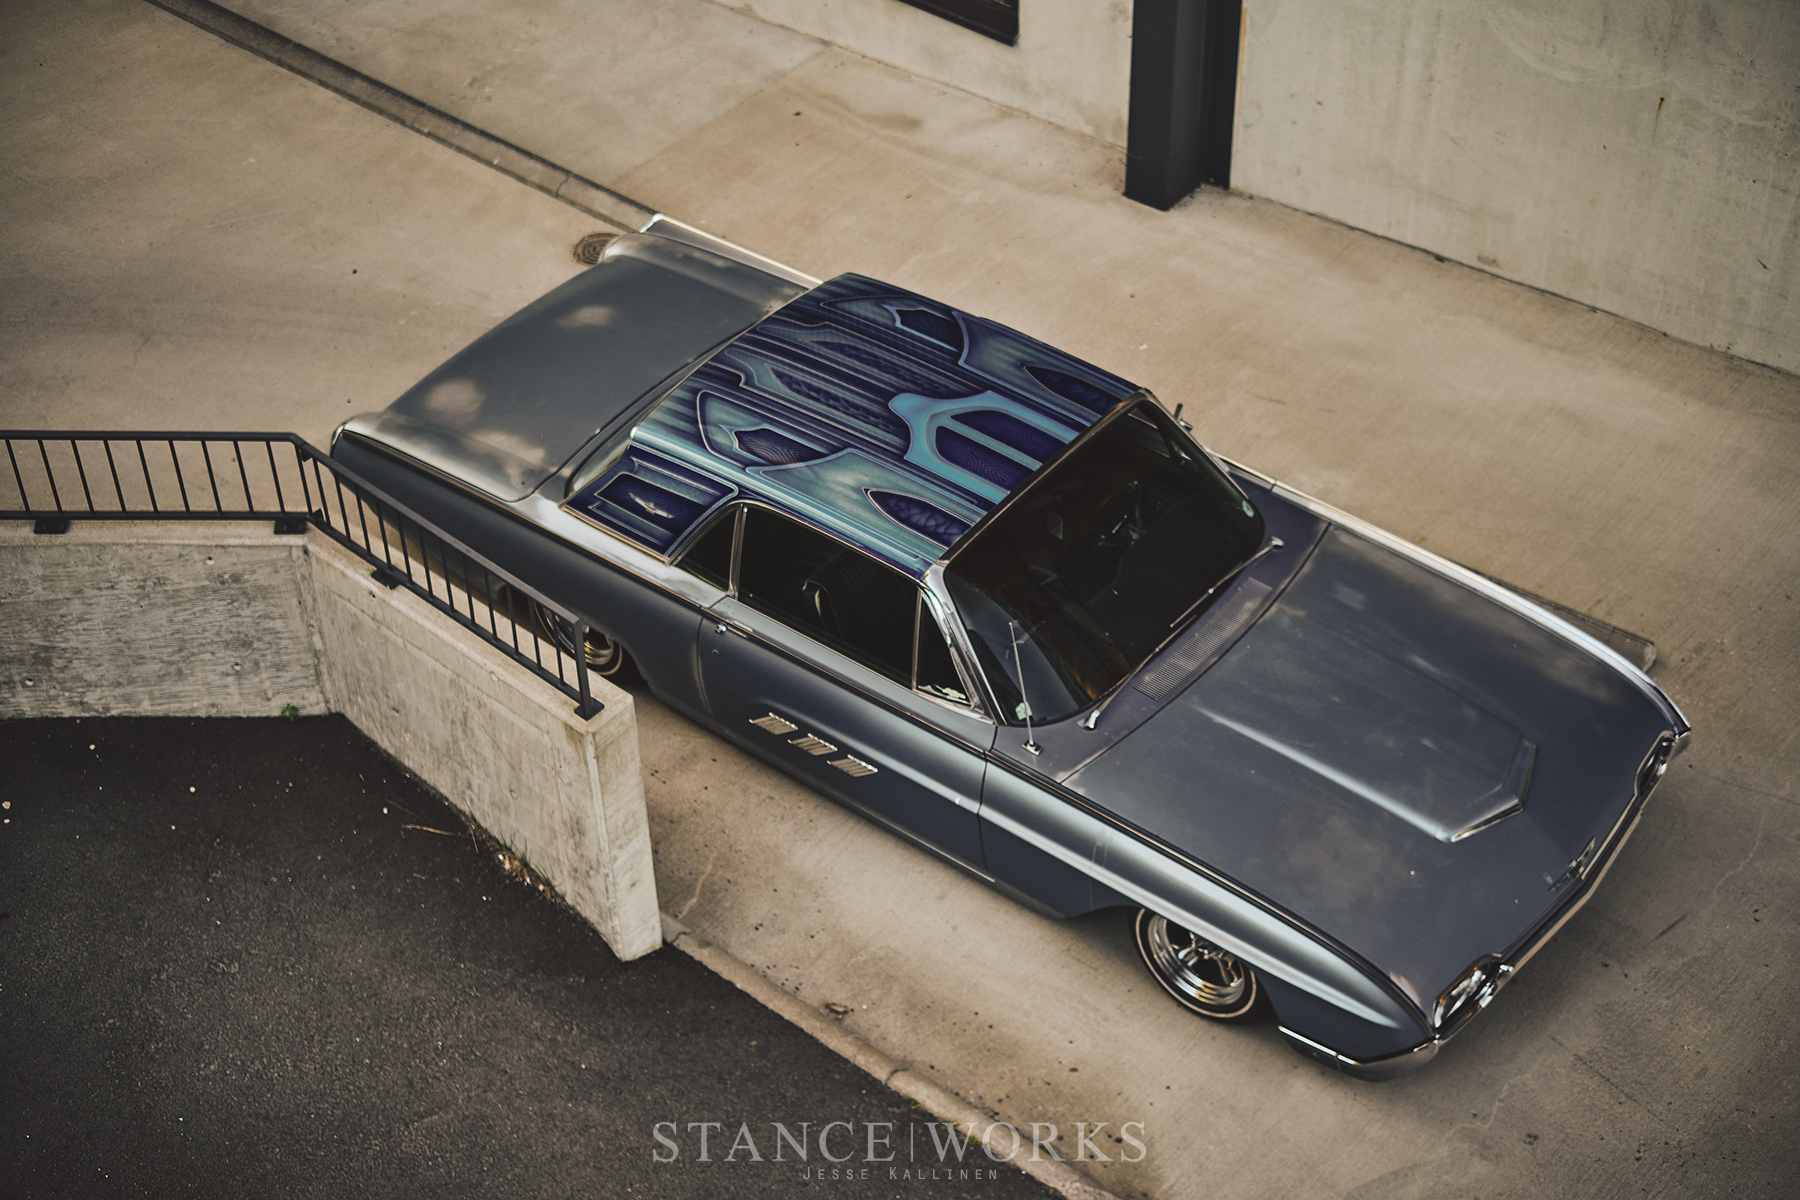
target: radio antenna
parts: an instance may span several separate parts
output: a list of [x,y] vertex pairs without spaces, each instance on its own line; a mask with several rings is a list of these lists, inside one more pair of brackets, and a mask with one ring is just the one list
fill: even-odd
[[1020,644],[1019,629],[1016,623],[1009,621],[1009,633],[1015,666],[1015,675],[1021,697],[1020,709],[1027,728],[1027,739],[1021,747],[1033,755],[1041,755],[1041,748],[1035,741],[1032,729],[1031,716],[1031,707],[1025,693],[1019,649]]

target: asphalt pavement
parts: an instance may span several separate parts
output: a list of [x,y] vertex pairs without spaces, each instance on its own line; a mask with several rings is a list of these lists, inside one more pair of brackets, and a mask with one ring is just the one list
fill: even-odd
[[[794,1195],[1048,1197],[1049,1189],[971,1146],[940,1161],[926,1114],[685,955],[671,948],[621,964],[596,934],[341,717],[290,720],[74,719],[0,722],[0,1064],[0,1179],[8,1196],[282,1196],[733,1197]],[[1012,1148],[1002,1129],[994,1153]]]

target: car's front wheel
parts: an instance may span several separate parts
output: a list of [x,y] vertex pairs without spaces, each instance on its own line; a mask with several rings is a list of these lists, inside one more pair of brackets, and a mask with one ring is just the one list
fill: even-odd
[[1183,1006],[1204,1017],[1223,1022],[1246,1022],[1260,1017],[1266,1001],[1254,970],[1230,953],[1161,916],[1140,909],[1135,924],[1137,948],[1158,983]]

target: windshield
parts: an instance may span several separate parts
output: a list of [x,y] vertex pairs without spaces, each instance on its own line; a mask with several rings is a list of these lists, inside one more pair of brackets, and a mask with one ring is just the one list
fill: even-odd
[[946,569],[946,581],[1001,706],[1013,720],[1053,721],[1069,716],[1104,696],[1153,653],[1195,601],[1257,551],[1263,537],[1263,519],[1242,493],[1152,400],[1142,400],[1056,464],[956,553]]

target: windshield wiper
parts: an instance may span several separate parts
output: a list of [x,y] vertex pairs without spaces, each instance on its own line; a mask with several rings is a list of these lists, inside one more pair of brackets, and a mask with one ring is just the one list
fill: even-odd
[[1081,725],[1083,729],[1094,730],[1102,713],[1146,664],[1156,658],[1181,631],[1187,619],[1220,589],[1265,555],[1284,546],[1284,541],[1278,537],[1271,537],[1269,541],[1256,552],[1224,575],[1208,589],[1170,624],[1170,631],[1144,659],[1137,664],[1095,708]]
[[[1272,537],[1269,542],[1242,563],[1235,567],[1208,589],[1187,609],[1170,624],[1171,631],[1176,629],[1184,623],[1191,614],[1222,587],[1240,574],[1244,570],[1271,551],[1282,548],[1285,544],[1283,540],[1277,537]],[[1166,643],[1166,641],[1158,646],[1158,652]]]

